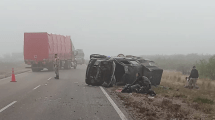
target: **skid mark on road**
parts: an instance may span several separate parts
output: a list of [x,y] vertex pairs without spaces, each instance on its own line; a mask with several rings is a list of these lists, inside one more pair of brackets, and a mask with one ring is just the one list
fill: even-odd
[[32,90],[35,90],[41,86],[42,85],[39,85]]
[[0,114],[2,112],[17,102],[18,101],[15,101],[11,103],[6,106],[0,110]]
[[122,120],[127,120],[127,119],[120,109],[118,107],[114,102],[103,88],[103,87],[100,86],[100,88],[107,98],[114,108],[119,115],[121,119]]

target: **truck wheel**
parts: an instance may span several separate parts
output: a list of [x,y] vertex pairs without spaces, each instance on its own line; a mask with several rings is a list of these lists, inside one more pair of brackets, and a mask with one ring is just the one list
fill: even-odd
[[64,65],[64,69],[68,69],[68,61],[66,60]]
[[74,64],[74,69],[78,68],[77,67],[77,61],[75,61]]
[[63,64],[61,60],[60,63],[60,69],[62,69]]
[[53,71],[54,69],[53,63],[50,63],[48,66],[48,71]]
[[34,64],[32,65],[31,66],[32,72],[38,72],[40,70],[38,68],[34,68],[38,66]]
[[36,72],[38,71],[34,68],[32,68],[32,72]]
[[68,60],[68,69],[71,69],[71,65],[72,65],[70,60],[69,62]]
[[32,72],[38,72],[42,70],[43,69],[37,68],[32,68]]

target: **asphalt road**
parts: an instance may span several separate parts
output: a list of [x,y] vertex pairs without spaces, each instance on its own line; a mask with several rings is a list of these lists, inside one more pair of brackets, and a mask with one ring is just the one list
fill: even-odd
[[93,86],[89,86],[85,84],[85,75],[86,65],[81,65],[77,69],[65,70],[60,70],[60,79],[58,80],[54,79],[54,72],[42,71],[44,72],[29,72],[18,75],[16,77],[17,82],[10,82],[10,78],[0,79],[0,120],[121,120],[123,115],[120,116],[120,112],[112,104],[108,98],[101,89],[103,88]]

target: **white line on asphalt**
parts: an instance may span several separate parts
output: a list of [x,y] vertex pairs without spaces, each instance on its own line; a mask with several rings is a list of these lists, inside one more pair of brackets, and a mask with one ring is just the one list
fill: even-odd
[[53,77],[51,77],[47,80],[49,80]]
[[42,85],[39,85],[32,90],[35,90],[41,86]]
[[4,110],[8,108],[17,102],[18,101],[15,101],[11,103],[0,110],[0,113],[4,111]]
[[121,119],[122,120],[127,120],[127,119],[120,109],[118,107],[114,102],[103,88],[103,87],[100,86],[100,88],[110,102],[116,111],[119,115]]

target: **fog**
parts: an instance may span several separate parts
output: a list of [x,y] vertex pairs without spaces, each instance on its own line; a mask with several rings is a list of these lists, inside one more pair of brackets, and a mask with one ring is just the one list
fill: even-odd
[[214,54],[215,36],[215,0],[141,0],[0,0],[0,54],[16,52],[22,52],[23,50],[24,32],[45,32],[66,35],[70,35],[74,44],[76,49],[83,49],[88,58],[91,53],[96,53],[108,55],[116,55],[120,53],[126,54],[139,55],[162,54],[186,54],[190,53],[207,54]]

